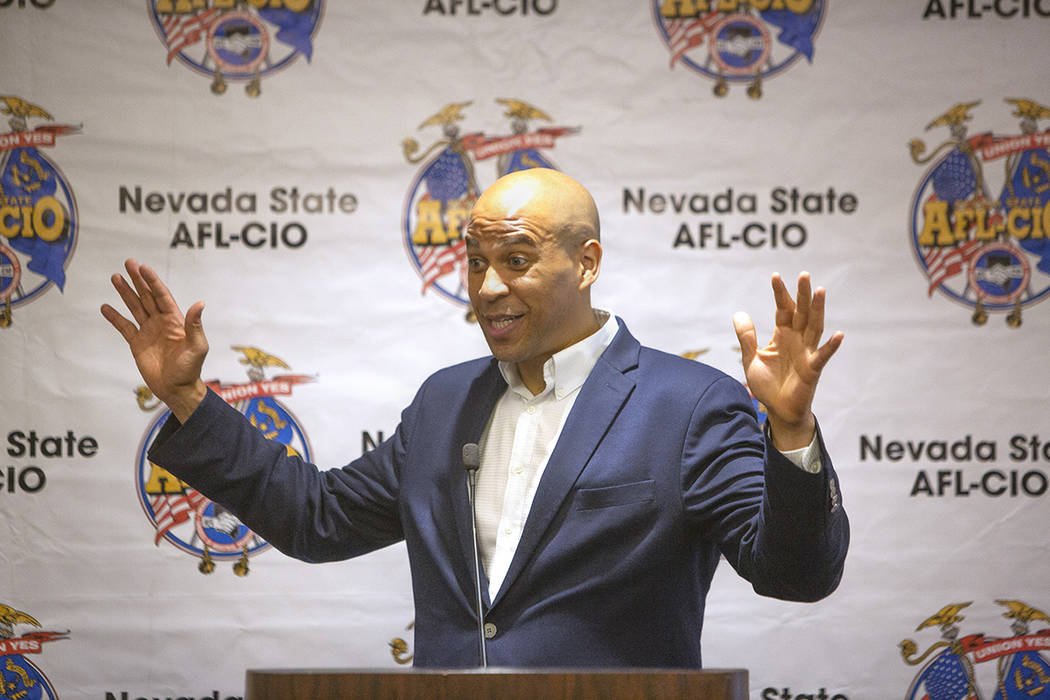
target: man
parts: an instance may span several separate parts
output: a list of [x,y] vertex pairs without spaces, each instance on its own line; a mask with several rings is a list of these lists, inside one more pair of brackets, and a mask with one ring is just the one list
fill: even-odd
[[478,665],[470,508],[460,454],[464,443],[479,443],[481,456],[477,502],[489,663],[499,666],[584,666],[699,667],[704,600],[720,554],[762,594],[797,600],[818,600],[837,587],[847,546],[848,526],[831,466],[810,408],[821,370],[843,340],[839,332],[821,347],[825,294],[801,274],[795,301],[775,274],[776,328],[771,345],[758,350],[754,327],[745,313],[734,318],[749,386],[768,411],[768,435],[762,436],[745,390],[735,381],[710,367],[640,346],[621,321],[591,307],[590,288],[598,276],[602,255],[596,206],[584,187],[555,170],[533,169],[502,177],[477,200],[466,230],[469,296],[493,356],[439,370],[423,384],[391,439],[342,469],[320,472],[261,436],[240,414],[206,389],[199,376],[207,346],[201,322],[202,302],[191,306],[184,319],[169,292],[153,271],[129,260],[126,267],[134,289],[118,274],[112,280],[135,322],[104,305],[102,313],[123,335],[148,386],[174,413],[151,447],[149,458],[228,508],[276,547],[306,561],[348,558],[405,539],[410,557],[416,613],[416,664],[457,667]]

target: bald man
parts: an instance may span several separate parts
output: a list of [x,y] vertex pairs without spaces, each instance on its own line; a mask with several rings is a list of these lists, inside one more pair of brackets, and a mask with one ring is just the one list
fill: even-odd
[[470,509],[461,458],[462,445],[476,443],[481,451],[475,508],[482,565],[482,612],[489,664],[512,667],[701,667],[700,639],[706,593],[721,555],[763,595],[810,602],[828,594],[838,585],[849,537],[836,478],[810,407],[821,371],[843,339],[837,332],[822,346],[825,293],[801,274],[795,300],[775,274],[776,323],[772,342],[760,350],[748,315],[734,316],[748,384],[769,413],[764,435],[741,383],[709,367],[639,345],[621,320],[591,305],[590,288],[598,277],[602,255],[597,208],[586,189],[558,171],[535,168],[498,179],[475,203],[466,231],[469,297],[492,355],[438,371],[423,384],[390,439],[345,467],[321,472],[260,435],[243,416],[205,388],[199,374],[207,349],[198,302],[184,316],[155,272],[128,260],[130,283],[114,274],[113,282],[135,321],[106,305],[101,312],[125,337],[146,383],[173,412],[149,451],[149,458],[224,506],[281,551],[309,562],[349,558],[405,539],[410,560],[416,611],[415,664],[430,667],[467,667],[480,663]]

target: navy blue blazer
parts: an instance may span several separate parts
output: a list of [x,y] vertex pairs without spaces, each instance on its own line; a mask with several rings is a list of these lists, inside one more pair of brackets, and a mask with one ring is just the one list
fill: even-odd
[[[512,667],[700,667],[704,599],[721,554],[760,594],[809,602],[829,594],[838,584],[848,543],[848,526],[832,466],[821,443],[823,472],[810,475],[789,462],[763,438],[746,391],[739,382],[706,365],[641,346],[621,322],[621,328],[582,387],[542,477],[518,547],[501,588],[491,601],[484,581],[485,619],[496,631],[487,644],[490,665]],[[149,458],[224,506],[282,552],[313,562],[345,559],[406,539],[415,601],[415,665],[431,667],[478,666],[470,513],[461,446],[478,440],[505,383],[492,357],[445,368],[426,380],[390,438],[346,467],[323,471],[288,454],[283,445],[267,440],[238,412],[211,393],[183,426],[171,418],[149,451]]]

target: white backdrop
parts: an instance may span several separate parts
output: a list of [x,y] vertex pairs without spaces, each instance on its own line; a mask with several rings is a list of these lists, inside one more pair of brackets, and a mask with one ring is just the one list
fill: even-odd
[[[108,279],[129,256],[155,265],[183,305],[206,299],[207,377],[231,386],[295,375],[264,403],[298,449],[324,467],[343,465],[393,426],[422,379],[439,367],[487,352],[477,326],[465,319],[454,248],[407,243],[429,201],[459,199],[468,190],[465,164],[483,189],[505,168],[546,161],[585,183],[599,203],[606,255],[596,303],[621,315],[644,343],[704,360],[742,379],[730,317],[739,308],[754,314],[761,335],[772,323],[769,274],[808,271],[829,290],[829,330],[844,329],[846,341],[824,376],[816,408],[841,480],[854,536],[842,586],[830,599],[809,606],[761,599],[726,566],[717,574],[704,633],[706,664],[749,668],[755,698],[963,698],[969,672],[981,697],[1050,697],[1048,557],[1050,367],[1040,353],[1050,335],[1050,249],[1047,61],[1048,2],[1021,0],[976,5],[923,0],[725,3],[711,15],[701,2],[558,0],[222,3],[143,1],[5,0],[0,6],[0,264],[0,301],[10,304],[9,325],[0,328],[0,669],[10,698],[240,697],[245,667],[392,667],[411,657],[413,611],[405,552],[399,545],[350,562],[312,566],[288,559],[236,528],[223,534],[213,511],[142,462],[141,449],[160,410],[135,391],[140,382],[123,342],[97,312],[102,302],[118,303]],[[948,238],[946,246],[917,245],[925,224]],[[680,37],[704,40],[674,60]],[[724,97],[716,96],[718,65],[729,71]],[[248,548],[249,575],[233,574],[244,547]],[[215,571],[199,573],[207,542]],[[163,509],[186,513],[164,530]],[[431,286],[415,260],[430,255]],[[264,397],[273,383],[238,390]],[[217,69],[226,92],[211,91]],[[759,97],[747,94],[760,71]],[[1019,304],[1021,325],[1006,322]]]

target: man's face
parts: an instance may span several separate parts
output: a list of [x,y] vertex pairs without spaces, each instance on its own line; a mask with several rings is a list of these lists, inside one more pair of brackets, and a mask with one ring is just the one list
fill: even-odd
[[481,195],[472,210],[466,233],[468,293],[475,313],[493,355],[500,360],[516,364],[526,387],[537,394],[544,386],[542,368],[547,358],[598,330],[590,300],[590,285],[596,280],[601,261],[597,211],[591,196],[581,185],[558,171],[537,168],[505,175]]
[[487,217],[483,220],[473,219],[467,237],[468,294],[492,354],[499,360],[516,363],[523,375],[529,371],[541,373],[543,364],[550,356],[585,336],[590,329],[579,327],[581,318],[593,319],[588,298],[582,294],[580,269],[577,257],[565,248],[554,233],[543,228],[540,222],[526,215]]

